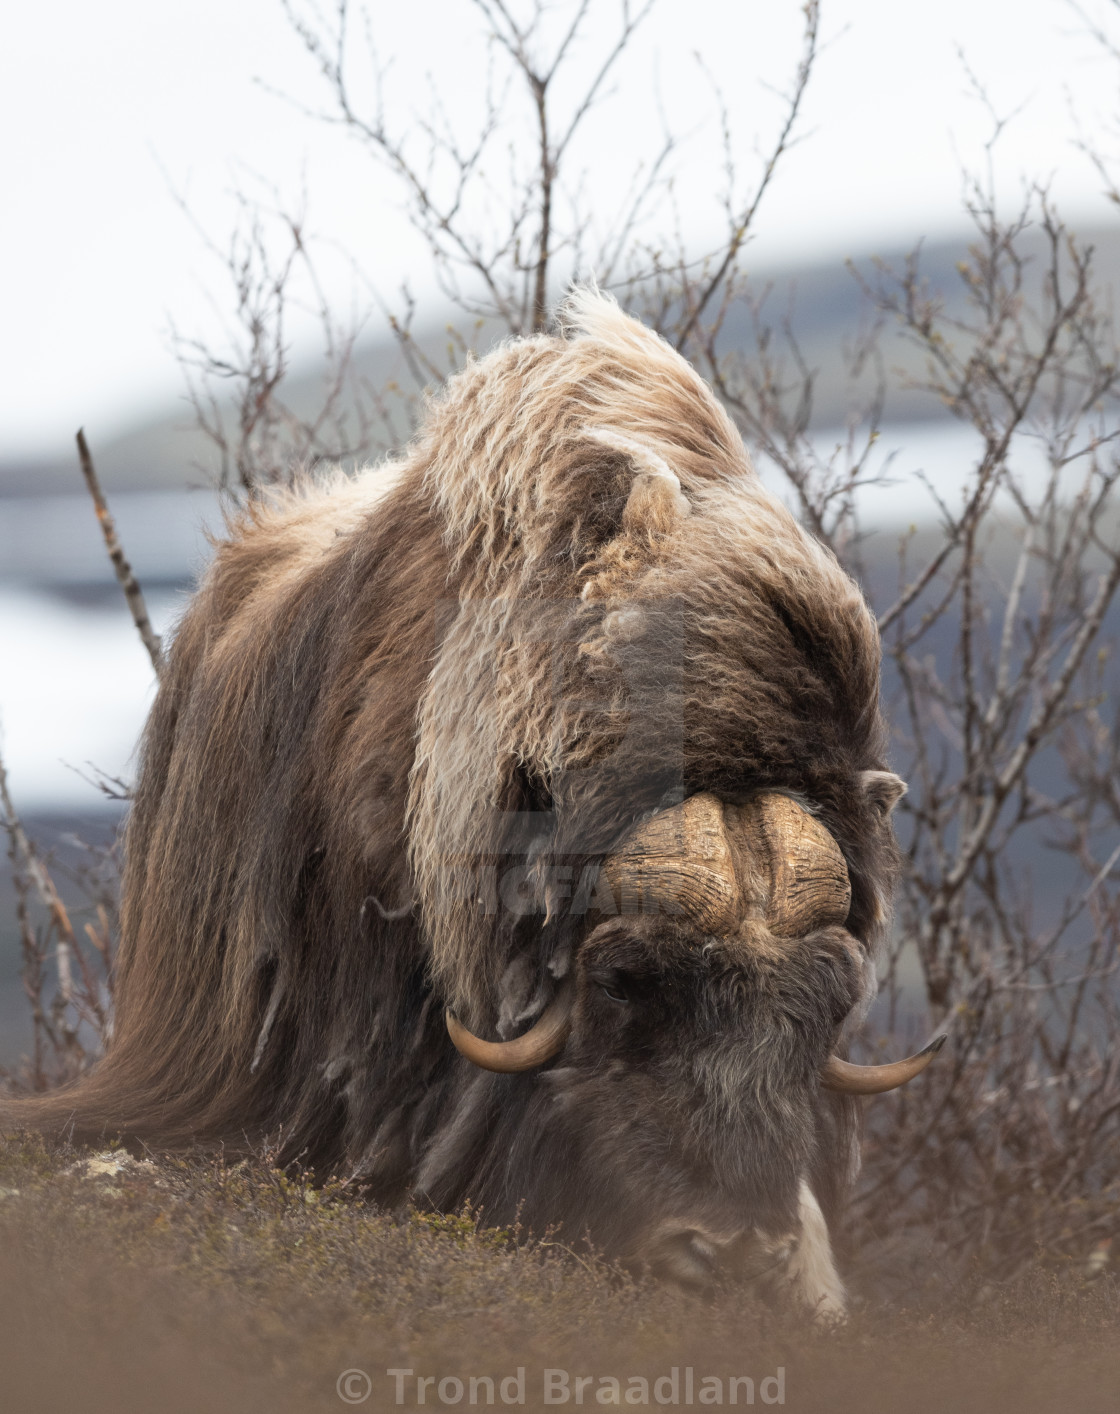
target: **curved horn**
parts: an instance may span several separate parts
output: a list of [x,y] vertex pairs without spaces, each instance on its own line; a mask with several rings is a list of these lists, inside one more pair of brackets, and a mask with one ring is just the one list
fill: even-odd
[[449,1010],[446,1014],[447,1031],[456,1049],[469,1060],[480,1068],[499,1073],[513,1073],[527,1071],[544,1063],[562,1048],[570,1030],[574,995],[572,988],[565,986],[529,1031],[510,1041],[496,1042],[481,1040],[459,1023]]
[[947,1033],[942,1033],[931,1040],[922,1050],[905,1060],[878,1066],[855,1065],[831,1055],[821,1071],[821,1083],[825,1088],[842,1093],[867,1095],[884,1093],[902,1086],[922,1072],[942,1048],[947,1038]]

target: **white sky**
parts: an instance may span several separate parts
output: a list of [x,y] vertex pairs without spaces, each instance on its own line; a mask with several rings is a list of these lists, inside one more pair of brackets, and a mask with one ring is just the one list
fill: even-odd
[[[171,318],[188,333],[207,326],[206,290],[221,294],[220,276],[169,189],[185,193],[195,220],[220,241],[231,227],[231,191],[251,170],[293,198],[306,172],[312,227],[352,252],[387,294],[405,274],[424,292],[424,258],[399,211],[396,187],[336,132],[313,125],[254,81],[259,79],[315,104],[317,77],[274,0],[193,0],[189,7],[138,0],[41,0],[9,8],[0,36],[0,318],[0,455],[69,452],[73,430],[82,423],[99,439],[177,396],[182,385],[166,335]],[[1116,106],[1118,66],[1103,59],[1066,0],[941,0],[935,7],[888,0],[824,0],[824,29],[834,39],[821,59],[806,113],[805,140],[789,158],[761,216],[755,258],[760,262],[854,253],[959,227],[960,160],[979,156],[988,122],[967,91],[956,46],[962,46],[1003,113],[1025,105],[1002,144],[999,170],[1011,194],[1022,175],[1052,176],[1067,210],[1084,220],[1106,219],[1095,174],[1073,147],[1069,95],[1087,128],[1096,133]],[[663,0],[619,75],[619,94],[604,106],[594,141],[582,150],[592,204],[605,203],[624,184],[657,127],[652,95],[656,75],[673,124],[694,134],[683,156],[678,189],[693,238],[715,228],[711,172],[702,159],[713,131],[711,104],[691,53],[696,49],[727,95],[738,149],[748,162],[756,134],[769,135],[777,111],[763,84],[785,85],[796,54],[800,7],[795,0]],[[465,122],[477,107],[480,83],[479,15],[468,0],[372,1],[381,49],[396,56],[392,110],[407,127],[410,106],[425,108],[424,74],[432,71],[447,111]],[[577,60],[586,72],[617,12],[613,0],[593,0],[594,29]],[[1100,14],[1115,13],[1104,0],[1086,0]]]

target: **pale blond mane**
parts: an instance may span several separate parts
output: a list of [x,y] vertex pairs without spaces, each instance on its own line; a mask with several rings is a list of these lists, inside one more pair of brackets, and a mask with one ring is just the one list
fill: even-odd
[[[458,595],[419,709],[417,749],[409,798],[410,857],[437,980],[455,1004],[476,1017],[493,1003],[493,925],[463,882],[474,866],[501,851],[500,820],[516,769],[555,793],[557,780],[604,754],[604,716],[564,710],[558,701],[557,672],[565,678],[564,697],[610,693],[609,666],[620,642],[642,635],[644,601],[707,598],[713,615],[734,611],[735,586],[724,582],[723,566],[747,564],[760,587],[804,581],[874,632],[855,585],[757,479],[735,426],[703,380],[666,342],[596,289],[575,290],[560,313],[561,336],[516,341],[467,367],[431,405],[428,424],[415,452],[433,502],[441,514]],[[724,666],[713,660],[708,691],[723,691]],[[624,689],[618,686],[618,713],[626,710]]]

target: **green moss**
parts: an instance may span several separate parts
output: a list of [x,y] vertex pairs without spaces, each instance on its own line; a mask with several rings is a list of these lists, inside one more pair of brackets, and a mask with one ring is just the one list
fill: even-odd
[[507,1249],[515,1243],[515,1236],[509,1229],[482,1227],[478,1212],[466,1206],[457,1214],[447,1214],[411,1209],[408,1220],[412,1227],[425,1234],[435,1234],[449,1240],[460,1248],[476,1246],[483,1250],[496,1251]]

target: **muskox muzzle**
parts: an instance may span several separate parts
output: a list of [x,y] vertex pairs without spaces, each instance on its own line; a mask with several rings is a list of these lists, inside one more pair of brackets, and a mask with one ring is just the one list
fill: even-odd
[[[676,913],[705,935],[738,941],[743,947],[774,949],[813,930],[845,924],[852,895],[847,867],[836,841],[816,818],[789,796],[769,792],[742,806],[729,805],[704,792],[652,817],[635,828],[602,867],[622,913]],[[483,1069],[511,1074],[540,1066],[563,1048],[570,1029],[575,992],[567,984],[530,1030],[511,1041],[480,1040],[448,1012],[448,1033],[459,1052]],[[866,1096],[896,1089],[922,1072],[945,1043],[942,1033],[908,1059],[877,1066],[862,1066],[831,1056],[820,1071],[825,1089]]]

